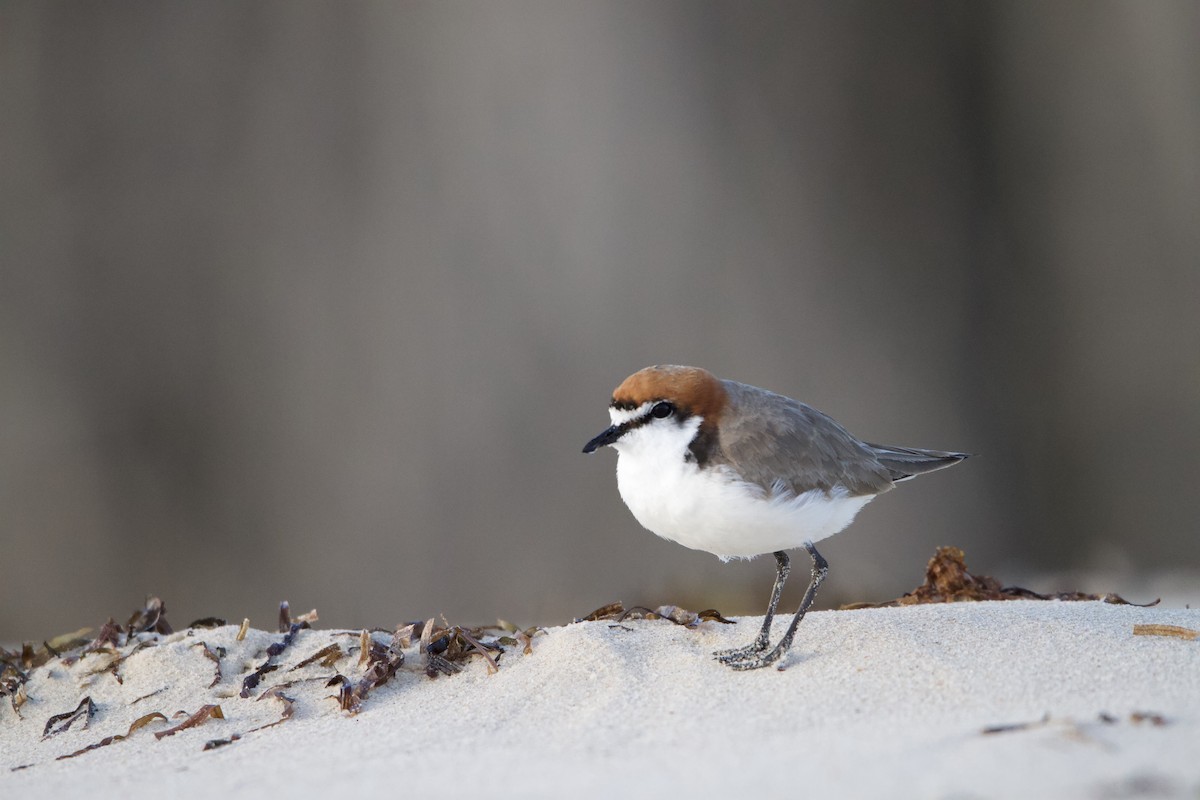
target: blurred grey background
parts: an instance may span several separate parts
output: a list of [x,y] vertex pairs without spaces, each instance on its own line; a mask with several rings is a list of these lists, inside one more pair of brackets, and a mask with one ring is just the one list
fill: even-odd
[[128,614],[149,591],[164,597],[176,626],[208,614],[272,625],[277,601],[320,609],[323,625],[384,625],[443,613],[453,623],[560,623],[615,599],[761,614],[773,572],[770,560],[725,564],[644,533],[618,499],[612,451],[584,458],[580,446],[605,426],[609,392],[627,374],[650,363],[691,363],[812,402],[869,440],[981,453],[963,466],[912,483],[870,505],[851,529],[821,548],[833,566],[822,603],[889,599],[917,584],[935,545],[963,546],[973,569],[1006,577],[1117,568],[1136,576],[1200,566],[1200,6],[1193,2],[1116,3],[280,2],[0,2],[0,640],[41,637]]

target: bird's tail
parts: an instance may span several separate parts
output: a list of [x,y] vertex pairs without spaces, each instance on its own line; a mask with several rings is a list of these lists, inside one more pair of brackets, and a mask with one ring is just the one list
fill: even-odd
[[967,458],[972,454],[952,452],[878,445],[867,443],[880,463],[890,471],[893,482],[902,482],[918,475],[946,468]]

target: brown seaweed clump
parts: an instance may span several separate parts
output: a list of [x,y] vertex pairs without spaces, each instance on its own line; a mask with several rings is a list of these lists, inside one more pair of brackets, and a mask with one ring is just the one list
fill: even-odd
[[[1100,595],[1074,591],[1046,594],[1015,586],[1005,586],[998,580],[990,576],[973,574],[967,568],[964,551],[956,547],[939,547],[927,565],[924,583],[897,599],[880,603],[855,603],[842,606],[843,610],[971,601],[992,601],[1022,599],[1073,601],[1099,601],[1120,605],[1135,605],[1112,593]],[[1151,606],[1157,604],[1158,600],[1144,605]]]

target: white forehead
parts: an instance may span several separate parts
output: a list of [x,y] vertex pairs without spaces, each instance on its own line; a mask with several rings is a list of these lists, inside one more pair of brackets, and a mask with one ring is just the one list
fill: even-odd
[[609,410],[611,423],[614,425],[619,425],[647,414],[653,403],[648,401],[640,406],[630,410],[625,410],[610,406]]

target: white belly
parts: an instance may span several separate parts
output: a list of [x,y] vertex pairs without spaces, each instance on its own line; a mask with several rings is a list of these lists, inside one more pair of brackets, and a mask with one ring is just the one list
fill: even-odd
[[875,496],[869,495],[850,496],[842,486],[829,491],[813,490],[797,496],[778,492],[769,497],[758,486],[739,481],[726,470],[702,469],[672,453],[663,458],[647,458],[644,450],[637,454],[619,453],[617,472],[619,494],[641,525],[659,536],[690,548],[710,552],[723,559],[747,557],[799,547],[835,535],[850,524],[859,510]]

